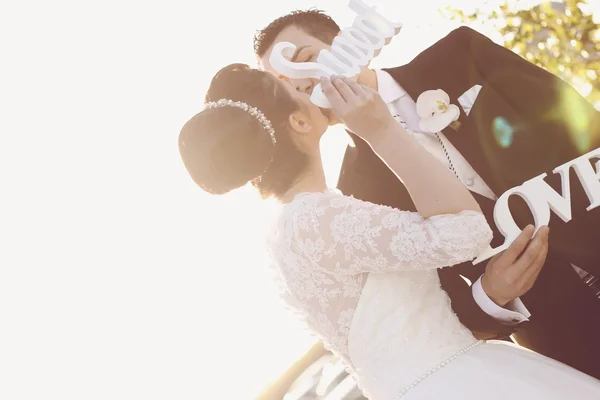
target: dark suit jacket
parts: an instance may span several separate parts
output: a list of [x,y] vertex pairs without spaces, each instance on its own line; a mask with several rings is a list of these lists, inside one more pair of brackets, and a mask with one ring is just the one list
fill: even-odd
[[[560,178],[552,173],[553,169],[600,146],[600,117],[598,112],[567,83],[467,27],[462,27],[455,30],[419,55],[406,65],[386,70],[407,92],[414,100],[425,90],[441,89],[448,93],[453,104],[459,105],[458,97],[478,83],[482,88],[468,116],[461,109],[460,130],[444,129],[444,134],[497,195],[542,173],[548,173],[546,181],[561,194]],[[551,217],[548,259],[535,287],[523,299],[532,314],[531,320],[515,328],[500,324],[481,310],[474,301],[469,287],[460,275],[475,281],[484,271],[486,262],[474,267],[471,263],[439,270],[442,287],[449,293],[454,311],[469,329],[494,337],[504,337],[513,332],[519,343],[599,377],[600,369],[590,357],[591,352],[600,357],[600,304],[582,284],[569,263],[574,264],[592,273],[600,274],[600,208],[588,212],[589,201],[576,175],[571,172],[572,221],[565,223],[555,215]],[[354,144],[346,152],[338,185],[340,191],[361,199],[406,210],[416,210],[406,189],[364,141],[352,134]],[[514,196],[510,200],[512,214],[521,227],[534,221],[525,202]],[[493,201],[474,194],[493,229]],[[503,237],[495,230],[494,247],[504,242]]]

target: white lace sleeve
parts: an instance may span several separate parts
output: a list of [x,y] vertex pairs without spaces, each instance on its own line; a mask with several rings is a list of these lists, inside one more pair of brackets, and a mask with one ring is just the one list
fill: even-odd
[[367,272],[389,272],[393,270],[405,270],[432,269],[450,266],[473,259],[489,244],[492,238],[492,231],[481,213],[466,211],[453,215],[442,215],[424,219],[417,213],[402,211],[390,207],[382,206],[337,194],[323,194],[302,199],[302,205],[292,215],[289,234],[293,237],[292,241],[295,253],[301,255],[315,267],[323,268],[339,274],[357,274]]

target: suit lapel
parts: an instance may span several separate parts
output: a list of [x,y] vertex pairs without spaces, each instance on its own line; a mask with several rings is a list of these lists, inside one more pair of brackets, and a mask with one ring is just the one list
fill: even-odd
[[[448,126],[442,132],[445,136],[496,194],[496,179],[486,158],[481,135],[486,133],[477,129],[477,108],[479,100],[474,104],[469,116],[466,115],[457,100],[470,87],[464,87],[465,83],[458,82],[450,76],[437,73],[428,68],[421,68],[417,59],[401,67],[386,70],[406,91],[415,101],[421,93],[427,90],[441,89],[448,93],[452,104],[458,105],[461,111],[459,119],[461,126],[458,132]],[[426,75],[429,70],[430,74]]]

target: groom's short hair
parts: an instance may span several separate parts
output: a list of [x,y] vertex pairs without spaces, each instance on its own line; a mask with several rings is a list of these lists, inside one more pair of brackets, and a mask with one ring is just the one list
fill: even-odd
[[286,28],[290,26],[295,26],[303,31],[327,44],[331,44],[340,31],[339,25],[330,17],[321,10],[312,9],[306,10],[297,10],[278,18],[261,30],[257,31],[254,37],[254,52],[258,59],[262,58],[273,44],[277,36]]

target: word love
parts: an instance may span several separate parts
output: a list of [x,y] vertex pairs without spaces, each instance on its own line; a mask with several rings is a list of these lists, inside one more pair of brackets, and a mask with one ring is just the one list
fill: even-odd
[[[536,230],[549,223],[551,210],[555,213],[565,222],[569,222],[572,217],[571,208],[569,171],[573,166],[591,204],[585,209],[589,211],[600,206],[600,148],[599,148],[560,166],[553,171],[554,175],[558,173],[561,179],[562,195],[558,193],[543,180],[548,174],[542,174],[530,180],[519,186],[506,191],[498,200],[494,209],[494,219],[497,227],[505,238],[504,244],[494,249],[490,247],[482,252],[472,264],[477,264],[488,259],[506,249],[516,238],[521,232],[510,212],[508,201],[510,196],[515,195],[522,197],[526,202],[534,218]],[[592,164],[593,160],[598,160],[595,165],[595,170]]]
[[[360,0],[350,0],[349,7],[358,14],[351,27],[345,28],[334,40],[330,50],[323,49],[319,53],[315,62],[293,62],[288,59],[293,56],[296,46],[288,42],[279,42],[274,46],[269,59],[272,68],[282,75],[292,79],[329,77],[335,74],[349,77],[353,77],[359,74],[362,66],[367,66],[370,62],[401,28],[403,24],[391,22],[375,11],[375,7],[369,7]],[[331,108],[330,103],[322,91],[321,85],[317,83],[311,95],[311,101],[316,105],[323,108]]]

